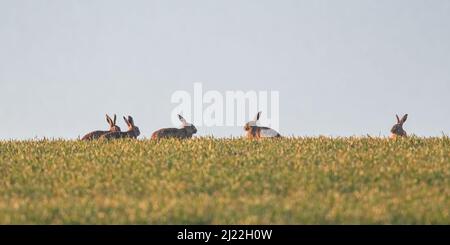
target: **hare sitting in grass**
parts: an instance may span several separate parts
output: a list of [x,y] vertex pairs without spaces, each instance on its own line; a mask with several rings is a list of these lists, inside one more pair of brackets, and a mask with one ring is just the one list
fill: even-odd
[[182,123],[182,128],[166,128],[160,129],[154,132],[151,137],[152,139],[169,138],[177,138],[182,139],[191,138],[193,134],[197,133],[197,130],[195,126],[189,123],[180,115],[178,115],[179,119]]
[[130,116],[128,116],[128,119],[124,117],[123,116],[124,120],[128,126],[128,131],[124,132],[112,132],[105,134],[102,137],[101,135],[101,139],[110,139],[129,138],[136,138],[140,135],[140,131],[138,127],[136,126],[135,126],[133,118]]
[[408,115],[409,114],[406,114],[400,119],[398,115],[396,115],[397,121],[397,123],[392,127],[391,132],[391,138],[402,137],[407,137],[407,133],[406,132],[403,128],[403,125],[407,119]]
[[278,132],[273,129],[266,127],[260,127],[256,125],[256,124],[259,119],[262,112],[258,112],[256,116],[253,121],[247,122],[244,127],[244,129],[246,132],[246,137],[250,139],[268,138],[277,137],[281,137],[281,136]]
[[91,132],[82,137],[82,140],[92,140],[100,138],[103,135],[112,132],[119,132],[122,130],[116,124],[116,115],[114,114],[113,120],[107,115],[106,114],[106,119],[110,127],[109,131],[99,131],[101,130]]

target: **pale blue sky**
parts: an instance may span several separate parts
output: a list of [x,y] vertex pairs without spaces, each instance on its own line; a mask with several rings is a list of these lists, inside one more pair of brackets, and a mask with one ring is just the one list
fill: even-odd
[[[170,102],[171,94],[177,90],[193,91],[193,82],[201,82],[205,90],[278,90],[280,94],[280,134],[301,136],[320,135],[344,136],[355,135],[387,135],[395,120],[395,114],[410,113],[405,128],[408,133],[423,136],[450,134],[450,0],[334,0],[210,1],[166,0],[156,1],[38,0],[0,0],[0,135],[0,139],[26,139],[36,137],[52,137],[75,138],[91,130],[107,128],[104,113],[131,114],[141,129],[142,137],[148,137],[157,128],[171,126],[170,114],[175,105]],[[242,135],[242,127],[200,127],[198,135],[237,136]],[[120,118],[119,125],[125,130],[125,125]]]

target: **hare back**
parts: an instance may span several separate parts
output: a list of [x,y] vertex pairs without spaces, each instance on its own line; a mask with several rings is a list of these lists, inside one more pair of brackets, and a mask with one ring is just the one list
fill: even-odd
[[164,128],[159,130],[158,130],[153,133],[151,138],[153,139],[164,138],[187,138],[186,130],[183,128],[184,129],[170,128]]
[[250,126],[249,130],[247,130],[247,138],[262,138],[277,137],[281,137],[281,135],[276,131],[270,128],[266,127]]
[[266,127],[260,127],[260,137],[281,137],[281,136],[278,132],[273,129]]
[[112,132],[105,134],[100,138],[104,139],[114,139],[127,138],[131,138],[131,136],[126,132]]
[[98,139],[102,136],[110,132],[111,131],[102,131],[98,130],[100,131],[94,131],[89,133],[82,137],[82,140],[91,140]]

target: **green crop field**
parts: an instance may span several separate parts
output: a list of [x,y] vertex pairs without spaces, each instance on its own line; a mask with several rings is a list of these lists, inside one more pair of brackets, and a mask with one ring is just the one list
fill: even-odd
[[449,137],[431,138],[412,138],[393,140],[378,138],[289,138],[269,140],[222,139],[200,138],[188,140],[130,140],[82,142],[57,140],[0,141],[0,224],[450,224],[450,141]]

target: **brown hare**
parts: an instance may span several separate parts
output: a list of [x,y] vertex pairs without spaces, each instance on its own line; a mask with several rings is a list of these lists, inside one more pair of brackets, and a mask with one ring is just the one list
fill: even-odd
[[408,115],[409,114],[406,114],[400,119],[398,115],[396,115],[397,121],[397,123],[392,127],[391,132],[391,138],[402,137],[407,137],[407,133],[406,132],[403,128],[403,125],[407,119]]
[[128,126],[128,131],[124,132],[112,132],[105,134],[101,136],[101,139],[110,139],[129,138],[136,138],[140,135],[140,131],[138,127],[136,126],[135,126],[133,118],[130,116],[128,116],[128,120],[125,116],[124,118],[123,116],[124,120]]
[[91,132],[82,137],[82,140],[92,140],[100,138],[103,135],[112,132],[119,132],[121,131],[120,127],[116,125],[116,116],[114,113],[113,121],[106,113],[106,119],[110,127],[109,131],[99,131],[101,130]]
[[248,122],[245,124],[244,129],[246,132],[246,137],[250,139],[268,138],[277,137],[281,137],[281,136],[278,132],[273,129],[266,127],[260,127],[256,125],[259,119],[262,112],[258,112],[256,116],[253,121]]
[[180,115],[178,115],[179,119],[182,123],[182,128],[166,128],[160,129],[154,132],[151,137],[152,139],[169,138],[177,138],[182,139],[191,138],[193,134],[197,133],[197,130],[195,126],[189,123],[187,123],[185,119]]

